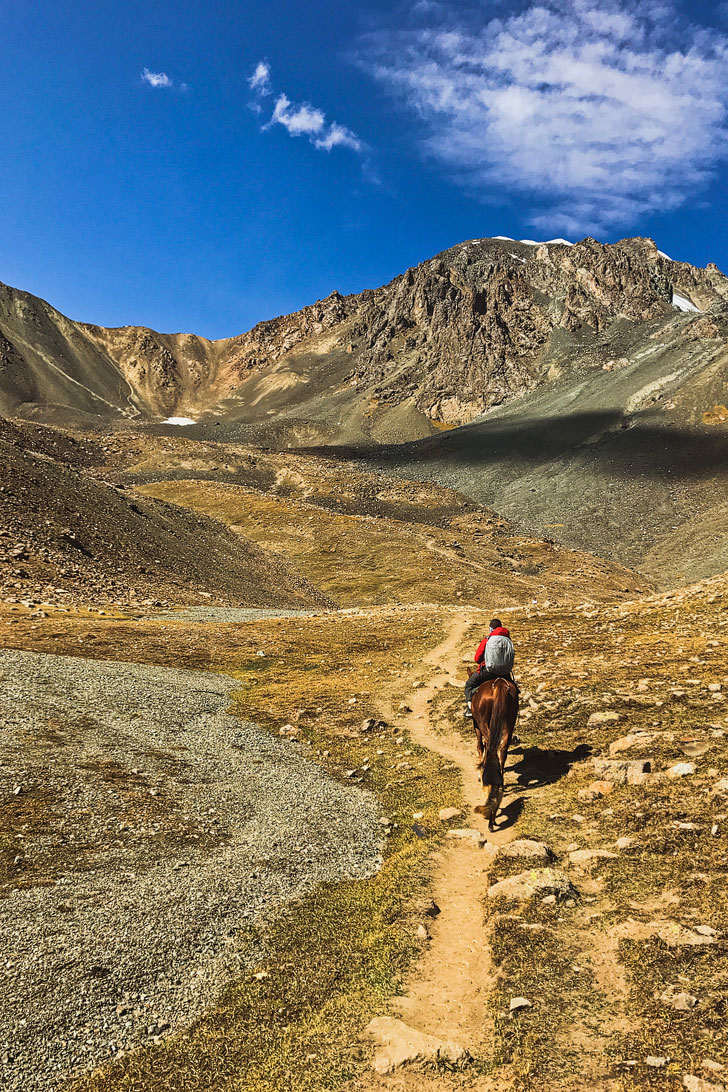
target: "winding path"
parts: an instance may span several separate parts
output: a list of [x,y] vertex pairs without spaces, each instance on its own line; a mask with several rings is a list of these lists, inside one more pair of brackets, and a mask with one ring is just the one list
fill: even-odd
[[[432,893],[440,912],[431,924],[429,945],[410,975],[405,994],[392,1000],[391,1012],[412,1028],[445,1040],[453,1040],[474,1053],[489,1036],[491,1021],[486,999],[492,984],[492,960],[485,927],[483,901],[486,895],[491,854],[468,839],[449,839],[435,858],[436,873]],[[516,837],[511,827],[490,834],[487,830],[487,821],[472,810],[481,802],[482,791],[476,771],[474,738],[471,746],[430,714],[430,703],[442,685],[459,684],[465,637],[473,618],[464,612],[455,615],[445,638],[424,657],[423,665],[430,670],[428,684],[413,691],[408,700],[412,713],[396,716],[417,743],[442,756],[462,770],[463,795],[473,814],[463,817],[463,825],[480,831],[491,844],[502,844]],[[364,1092],[422,1087],[424,1074],[405,1070],[398,1070],[384,1077],[369,1075],[356,1086]],[[460,1078],[455,1074],[427,1078],[427,1087],[436,1092],[458,1088]],[[463,1076],[468,1088],[484,1091],[492,1087],[489,1080]],[[500,1092],[506,1092],[507,1085],[500,1079]]]

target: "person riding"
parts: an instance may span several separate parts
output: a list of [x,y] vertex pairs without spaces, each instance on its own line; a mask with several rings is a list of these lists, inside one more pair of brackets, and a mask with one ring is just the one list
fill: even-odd
[[498,618],[493,618],[489,624],[489,634],[480,643],[473,658],[479,667],[468,679],[465,685],[466,708],[465,717],[472,717],[472,698],[475,691],[486,680],[502,677],[516,684],[512,677],[512,668],[514,660],[514,650],[509,631]]

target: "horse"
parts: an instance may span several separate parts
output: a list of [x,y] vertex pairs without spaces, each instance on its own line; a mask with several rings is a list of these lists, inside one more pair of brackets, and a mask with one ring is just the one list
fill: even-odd
[[507,754],[518,713],[519,700],[518,689],[513,682],[505,678],[497,678],[483,682],[474,693],[472,701],[472,712],[476,735],[479,762],[477,767],[481,772],[481,780],[485,796],[483,804],[474,809],[488,818],[490,832],[494,830],[496,817],[502,801],[504,789],[503,773]]

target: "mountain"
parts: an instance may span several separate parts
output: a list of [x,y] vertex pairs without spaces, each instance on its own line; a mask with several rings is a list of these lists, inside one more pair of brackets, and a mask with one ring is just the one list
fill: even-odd
[[96,417],[134,417],[147,422],[178,415],[281,443],[409,439],[431,435],[441,426],[461,424],[566,374],[601,368],[620,368],[653,341],[668,346],[690,341],[692,354],[708,359],[728,336],[728,280],[713,264],[703,269],[668,259],[650,239],[636,238],[605,246],[590,238],[572,246],[563,241],[539,244],[492,238],[463,243],[411,269],[382,288],[343,297],[338,292],[294,314],[258,324],[251,332],[214,342],[189,334],[164,335],[138,326],[111,329],[70,321],[42,300],[5,286],[0,287],[0,412],[67,422]]
[[465,242],[412,269],[381,288],[344,297],[337,293],[296,313],[261,323],[248,333],[221,342],[133,327],[110,329],[70,321],[41,300],[10,288],[0,288],[0,413],[66,425],[180,433],[162,419],[173,416],[195,419],[185,431],[190,440],[240,442],[354,458],[408,479],[429,479],[465,494],[509,519],[514,528],[639,569],[662,586],[701,579],[725,569],[728,555],[728,496],[726,492],[728,408],[728,279],[712,263],[703,269],[669,259],[649,238],[626,239],[614,244],[516,241],[500,238]]

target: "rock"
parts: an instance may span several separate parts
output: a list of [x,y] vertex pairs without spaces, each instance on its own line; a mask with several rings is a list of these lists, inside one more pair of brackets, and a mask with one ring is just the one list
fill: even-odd
[[439,819],[444,822],[450,821],[452,819],[462,817],[462,810],[454,807],[446,807],[441,809],[438,814]]
[[697,925],[694,931],[698,934],[704,936],[712,937],[717,935],[716,930],[712,927],[708,925]]
[[424,812],[414,812],[416,813],[412,813],[412,818],[416,821],[420,820],[424,818]]
[[615,845],[617,849],[624,851],[639,848],[640,842],[636,839],[630,836],[622,836],[616,840]]
[[529,870],[502,880],[490,886],[487,892],[489,898],[502,897],[521,900],[546,897],[553,895],[557,901],[578,895],[578,893],[566,874],[551,868],[541,868]]
[[675,779],[695,773],[696,767],[694,763],[686,762],[680,762],[667,769],[666,776],[672,779]]
[[447,831],[447,838],[463,840],[470,840],[479,847],[483,846],[487,840],[486,836],[479,831],[473,828],[456,828]]
[[441,912],[440,907],[432,899],[424,911],[425,915],[433,919],[437,917]]
[[727,1068],[723,1064],[707,1058],[702,1060],[701,1064],[701,1068],[706,1069],[711,1072],[723,1072]]
[[453,1041],[439,1039],[410,1027],[402,1021],[391,1017],[381,1016],[373,1019],[367,1026],[365,1034],[379,1044],[381,1048],[375,1057],[373,1067],[376,1073],[384,1075],[406,1066],[421,1066],[441,1062],[454,1066],[463,1067],[469,1060],[468,1052],[460,1045]]
[[422,688],[424,684],[421,680],[417,680],[412,683],[412,689],[418,689]]
[[377,725],[377,721],[373,718],[367,718],[362,722],[361,729],[364,732],[372,731]]
[[645,1059],[645,1064],[653,1068],[661,1068],[665,1066],[670,1059],[668,1057],[648,1056]]
[[659,926],[655,929],[656,935],[666,943],[668,947],[691,947],[715,943],[713,935],[705,935],[684,927],[675,922],[669,922],[655,923]]
[[725,1092],[724,1086],[713,1083],[691,1074],[685,1074],[683,1077],[683,1087],[689,1092]]
[[712,786],[711,795],[718,796],[728,796],[728,778],[722,778]]
[[503,857],[510,858],[524,858],[539,859],[544,861],[548,861],[552,859],[553,855],[551,851],[544,843],[529,839],[517,839],[498,848],[498,854]]
[[609,751],[610,755],[617,754],[629,749],[638,743],[646,744],[651,742],[654,738],[654,734],[645,732],[634,732],[626,735],[612,742],[609,747]]
[[581,849],[569,853],[569,859],[571,863],[581,867],[594,864],[601,859],[618,859],[618,854],[602,849]]
[[417,937],[422,940],[428,940],[430,935],[425,926],[420,923],[417,928],[416,933]]
[[607,780],[598,780],[591,783],[585,788],[579,790],[577,795],[579,799],[585,802],[592,802],[610,793],[614,787],[614,783]]
[[710,748],[710,742],[704,739],[692,738],[679,741],[680,750],[687,756],[692,758],[701,756],[707,752]]
[[652,768],[651,760],[621,760],[595,759],[593,763],[595,771],[602,779],[617,784],[625,784],[638,785],[643,784]]
[[593,728],[602,727],[606,725],[619,722],[621,718],[620,714],[615,711],[602,711],[592,713],[589,717],[587,723],[587,728]]
[[668,1004],[677,1011],[691,1011],[697,1003],[698,998],[684,991],[678,991],[675,987],[671,986],[658,995],[658,999]]
[[393,822],[389,817],[381,816],[378,821],[381,826],[386,827],[391,827]]
[[398,707],[398,711],[401,713],[412,713],[412,710],[410,706],[404,702],[401,702]]
[[510,1000],[509,1007],[509,1012],[514,1012],[523,1009],[532,1007],[532,1002],[524,997],[515,997]]
[[722,686],[719,682],[709,683],[707,688],[709,692],[716,693],[720,692],[722,690]]
[[556,895],[552,894],[541,899],[542,905],[555,905],[557,901]]

